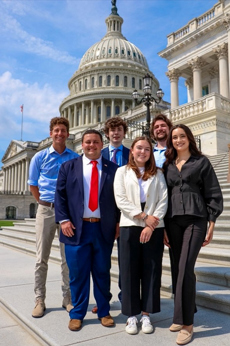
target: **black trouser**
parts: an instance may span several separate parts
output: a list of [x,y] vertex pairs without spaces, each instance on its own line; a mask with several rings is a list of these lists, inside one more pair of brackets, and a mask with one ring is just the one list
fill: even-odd
[[163,251],[164,247],[163,242],[164,228],[157,228],[152,235],[149,242],[142,244],[140,242],[140,235],[143,228],[135,226],[129,227],[120,227],[120,264],[121,276],[122,298],[122,314],[129,316],[133,316],[138,314],[142,311],[150,313],[155,313],[160,311],[160,288],[161,284],[162,262]]
[[195,263],[205,237],[207,229],[207,218],[201,218],[188,215],[183,215],[181,216],[175,216],[172,218],[166,220],[166,227],[172,254],[171,258],[175,284],[174,309],[174,314],[173,323],[184,325],[191,325],[194,321],[194,313],[196,310],[195,300],[196,292],[196,279],[194,271]]

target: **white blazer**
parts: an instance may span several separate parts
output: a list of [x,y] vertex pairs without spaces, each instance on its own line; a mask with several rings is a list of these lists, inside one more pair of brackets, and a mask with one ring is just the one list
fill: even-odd
[[[126,166],[123,166],[118,168],[115,175],[114,184],[114,192],[115,198],[117,205],[121,212],[120,227],[134,226],[138,226],[145,227],[145,222],[140,219],[134,219],[134,217],[142,212],[140,198],[140,189],[137,176],[134,171]],[[167,187],[164,176],[161,170],[157,169],[157,174],[151,177],[147,181],[148,185],[145,208],[144,211],[146,214],[155,216],[159,218],[160,220],[158,227],[164,227],[164,223],[163,219],[166,213],[168,204],[168,198]]]

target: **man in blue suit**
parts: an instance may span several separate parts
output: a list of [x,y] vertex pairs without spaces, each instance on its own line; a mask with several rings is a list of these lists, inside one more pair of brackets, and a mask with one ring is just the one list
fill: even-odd
[[73,308],[69,313],[70,317],[69,330],[76,331],[81,329],[82,322],[86,314],[88,305],[90,288],[90,271],[92,274],[94,289],[94,294],[98,308],[98,316],[103,326],[108,327],[114,326],[114,322],[109,313],[110,307],[109,302],[111,298],[110,287],[110,278],[111,256],[114,240],[119,229],[118,225],[120,213],[115,202],[113,190],[113,182],[115,173],[118,166],[102,157],[101,150],[103,146],[102,137],[98,131],[92,129],[87,131],[83,134],[82,141],[82,147],[84,154],[80,157],[62,165],[59,172],[55,197],[55,206],[56,222],[61,223],[61,228],[60,241],[65,243],[65,253],[70,275],[70,285]]
[[121,118],[119,117],[115,117],[108,119],[105,124],[104,131],[104,132],[106,136],[109,140],[110,141],[109,146],[102,150],[102,156],[106,159],[115,163],[119,166],[123,166],[127,164],[128,163],[129,155],[129,150],[127,147],[123,146],[122,142],[124,138],[127,131],[127,125],[125,121]]

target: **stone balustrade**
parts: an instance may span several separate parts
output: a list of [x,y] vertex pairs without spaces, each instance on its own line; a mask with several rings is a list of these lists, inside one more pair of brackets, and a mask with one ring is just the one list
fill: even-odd
[[184,121],[184,120],[195,116],[202,115],[206,112],[210,111],[211,110],[220,110],[223,112],[229,113],[230,111],[230,100],[220,95],[215,93],[211,93],[195,101],[185,104],[182,105],[176,108],[170,110],[166,112],[163,112],[170,118],[173,123],[179,123]]
[[214,5],[210,10],[206,12],[202,15],[198,17],[193,19],[186,25],[175,32],[172,33],[167,36],[168,40],[168,46],[169,46],[182,38],[186,36],[205,25],[209,22],[213,21],[219,14],[223,13],[223,5],[220,1],[219,3]]

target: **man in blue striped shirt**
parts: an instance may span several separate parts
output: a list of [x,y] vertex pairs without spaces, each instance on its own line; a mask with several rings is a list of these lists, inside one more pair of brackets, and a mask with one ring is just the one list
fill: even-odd
[[[68,120],[62,117],[56,117],[51,119],[50,124],[50,136],[52,139],[52,143],[51,147],[42,150],[35,154],[31,161],[29,172],[28,184],[30,185],[30,190],[38,203],[38,207],[36,217],[36,238],[37,256],[35,268],[35,284],[34,288],[35,296],[35,307],[31,315],[36,318],[42,317],[46,308],[45,304],[46,292],[46,282],[48,267],[48,261],[53,240],[57,229],[59,235],[59,228],[55,222],[54,203],[54,197],[59,169],[62,163],[79,156],[79,155],[66,147],[66,141],[69,135],[69,124]],[[69,273],[65,257],[64,244],[60,242],[61,264],[62,283],[63,299],[62,306],[69,312],[72,307],[70,290],[69,285]]]

